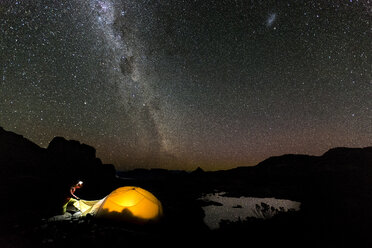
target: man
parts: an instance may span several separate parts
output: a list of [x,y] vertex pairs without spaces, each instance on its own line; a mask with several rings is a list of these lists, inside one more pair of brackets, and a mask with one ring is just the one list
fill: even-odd
[[74,194],[76,190],[76,189],[80,189],[83,185],[83,183],[84,182],[80,181],[79,182],[70,188],[70,192],[71,196],[77,200],[79,200],[81,199]]
[[68,198],[67,196],[66,203],[63,205],[62,210],[63,214],[67,213],[65,212],[71,212],[73,213],[80,210],[74,206],[74,202],[75,203],[81,199],[75,195],[76,190],[81,188],[83,186],[83,182],[81,181],[77,181],[79,182],[72,186],[71,186],[70,190],[70,194]]

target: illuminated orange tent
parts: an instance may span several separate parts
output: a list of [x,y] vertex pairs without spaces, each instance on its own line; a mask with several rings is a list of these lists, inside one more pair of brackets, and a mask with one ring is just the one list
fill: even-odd
[[109,195],[101,200],[95,201],[86,201],[82,200],[78,202],[79,206],[76,206],[82,211],[83,215],[90,214],[98,218],[117,220],[138,224],[142,224],[150,222],[156,222],[162,217],[163,211],[161,203],[153,194],[148,191],[138,187],[130,186],[118,188],[109,194]]

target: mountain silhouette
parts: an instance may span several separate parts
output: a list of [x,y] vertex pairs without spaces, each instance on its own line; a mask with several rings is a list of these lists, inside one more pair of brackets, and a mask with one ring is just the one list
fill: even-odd
[[[79,180],[83,180],[88,187],[82,188],[80,194],[86,199],[98,199],[106,195],[113,189],[116,173],[114,166],[109,164],[102,164],[101,160],[96,157],[96,153],[94,148],[85,144],[72,140],[67,140],[61,137],[54,138],[46,149],[40,147],[22,136],[15,133],[7,131],[0,127],[0,193],[3,200],[12,204],[1,204],[0,209],[9,214],[9,218],[19,218],[23,219],[34,218],[39,218],[59,212],[59,208],[68,195],[70,187]],[[13,217],[11,213],[17,214]]]

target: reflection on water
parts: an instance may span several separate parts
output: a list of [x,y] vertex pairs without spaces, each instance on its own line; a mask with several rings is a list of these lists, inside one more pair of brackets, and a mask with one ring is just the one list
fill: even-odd
[[271,218],[279,212],[286,212],[290,210],[299,212],[301,203],[295,201],[283,199],[269,198],[243,197],[235,198],[237,197],[226,197],[224,192],[219,192],[221,193],[208,194],[199,199],[207,202],[211,202],[212,205],[204,206],[203,209],[205,214],[204,221],[210,229],[215,229],[219,228],[219,223],[223,220],[233,221],[243,220],[249,217],[262,218],[264,219]]

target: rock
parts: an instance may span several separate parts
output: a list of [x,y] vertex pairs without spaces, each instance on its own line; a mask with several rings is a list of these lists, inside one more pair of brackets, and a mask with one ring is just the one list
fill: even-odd
[[70,213],[66,212],[65,214],[61,215],[51,216],[53,217],[48,218],[47,222],[65,221],[71,220],[73,215]]

